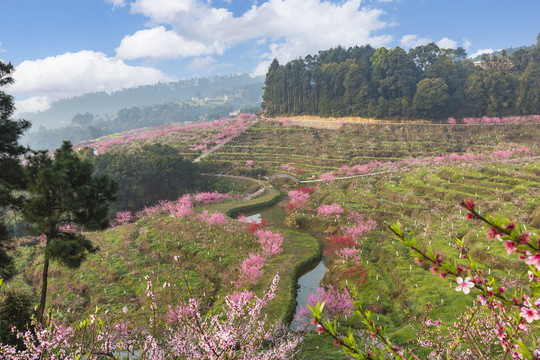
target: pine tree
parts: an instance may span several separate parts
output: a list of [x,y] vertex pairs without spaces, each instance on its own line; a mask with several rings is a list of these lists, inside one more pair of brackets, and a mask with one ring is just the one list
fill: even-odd
[[37,236],[43,234],[45,238],[44,256],[41,295],[37,316],[38,322],[42,321],[46,300],[49,263],[52,259],[69,268],[79,268],[89,252],[94,253],[98,249],[76,228],[82,228],[90,230],[104,228],[107,224],[108,202],[114,200],[117,184],[105,175],[95,176],[92,163],[88,160],[82,159],[73,151],[71,143],[65,141],[62,146],[56,150],[52,158],[44,151],[35,152],[27,157],[28,163],[26,167],[27,191],[27,197],[24,208],[24,217],[27,222],[30,233]]
[[[12,96],[6,94],[0,90],[0,200],[0,278],[7,279],[11,278],[15,272],[13,260],[7,251],[11,245],[11,238],[5,223],[5,215],[8,208],[18,207],[21,203],[20,199],[14,195],[14,191],[22,188],[24,184],[19,157],[27,152],[27,148],[19,144],[18,141],[23,132],[30,127],[30,122],[23,120],[16,121],[10,119],[15,109]],[[11,75],[14,68],[12,64],[0,61],[0,88],[13,83],[14,81]]]

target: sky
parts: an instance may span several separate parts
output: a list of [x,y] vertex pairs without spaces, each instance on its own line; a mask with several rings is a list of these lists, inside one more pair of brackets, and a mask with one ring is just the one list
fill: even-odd
[[123,88],[202,76],[247,73],[254,76],[265,74],[272,59],[276,58],[282,63],[340,45],[346,47],[367,45],[391,48],[399,46],[405,49],[433,42],[444,48],[464,47],[471,58],[483,52],[534,44],[540,29],[540,0],[232,0],[10,0],[1,4],[0,39],[0,59],[15,66],[15,84],[4,90],[15,97],[18,112],[46,110],[52,101],[96,91],[112,92]]

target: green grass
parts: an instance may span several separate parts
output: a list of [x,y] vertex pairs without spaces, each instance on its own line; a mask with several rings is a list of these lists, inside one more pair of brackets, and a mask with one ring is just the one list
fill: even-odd
[[[184,276],[186,276],[193,296],[202,297],[204,293],[219,298],[238,290],[230,283],[238,277],[237,268],[245,257],[260,250],[260,246],[253,235],[246,230],[246,225],[230,218],[225,230],[220,226],[208,226],[194,215],[180,220],[171,218],[167,213],[141,219],[134,223],[115,227],[105,231],[87,234],[100,249],[98,253],[90,255],[79,270],[66,270],[54,264],[50,268],[48,305],[59,311],[69,321],[75,321],[90,313],[99,306],[113,314],[120,314],[124,305],[130,309],[129,316],[132,321],[146,321],[148,315],[148,305],[145,293],[146,285],[145,276],[149,276],[156,288],[158,302],[165,308],[171,298],[184,299],[188,297]],[[263,269],[264,273],[253,290],[259,296],[267,290],[275,274],[279,273],[281,278],[275,298],[267,309],[270,321],[288,319],[291,307],[295,306],[296,279],[302,268],[319,255],[320,247],[318,241],[310,236],[292,231],[282,231],[285,236],[283,253],[269,259]],[[19,248],[17,255],[22,272],[12,285],[37,291],[42,268],[41,260],[42,256],[40,247]],[[220,204],[197,208],[196,211],[225,212],[247,206],[256,207],[279,198],[280,192],[273,188],[269,188],[261,197],[250,201],[230,201]],[[161,290],[162,283],[171,283],[171,289]],[[178,264],[172,259],[175,255],[181,257]]]

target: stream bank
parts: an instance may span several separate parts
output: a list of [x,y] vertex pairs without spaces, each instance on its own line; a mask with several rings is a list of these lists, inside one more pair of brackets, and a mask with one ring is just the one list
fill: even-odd
[[290,229],[285,222],[286,217],[285,206],[289,198],[283,197],[273,204],[244,213],[247,218],[251,218],[254,222],[260,222],[262,218],[267,219],[269,225],[290,232],[300,233],[317,239],[319,243],[319,251],[311,258],[297,265],[294,270],[293,281],[294,285],[291,290],[291,294],[294,301],[291,301],[291,305],[287,309],[282,319],[284,323],[289,324],[291,330],[299,330],[301,325],[295,318],[295,314],[303,307],[307,305],[309,294],[314,294],[319,286],[327,270],[322,257],[322,252],[321,239],[304,231],[295,231]]
[[287,234],[287,238],[302,239],[312,242],[315,241],[318,245],[315,251],[311,253],[312,255],[295,264],[290,275],[287,280],[288,282],[287,286],[290,294],[287,303],[282,305],[285,309],[282,313],[281,319],[283,323],[290,325],[293,330],[297,330],[297,325],[294,321],[294,317],[299,307],[307,305],[308,293],[315,293],[326,271],[322,256],[322,240],[306,231],[296,231],[287,226],[285,222],[286,218],[285,206],[289,199],[272,185],[257,179],[227,175],[227,177],[241,178],[258,183],[265,190],[260,197],[246,201],[242,201],[241,204],[235,203],[220,209],[223,213],[232,218],[236,218],[242,214],[248,217],[253,216],[254,221],[256,219],[266,218],[269,225],[278,229]]

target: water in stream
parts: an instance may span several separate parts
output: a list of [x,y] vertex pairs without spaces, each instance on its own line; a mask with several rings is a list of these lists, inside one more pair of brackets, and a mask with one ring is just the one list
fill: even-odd
[[[297,294],[297,303],[296,312],[298,313],[299,309],[307,304],[309,294],[315,293],[327,269],[322,259],[318,265],[303,275],[298,280],[299,288]],[[277,228],[287,228],[285,222],[286,214],[282,205],[282,202],[257,211],[245,213],[246,220],[258,223],[264,218],[267,218],[268,224]],[[291,330],[298,330],[300,325],[295,319],[291,324]]]

